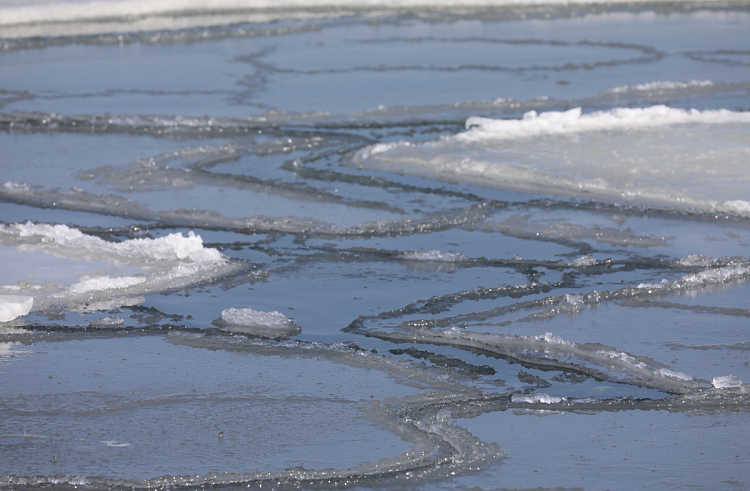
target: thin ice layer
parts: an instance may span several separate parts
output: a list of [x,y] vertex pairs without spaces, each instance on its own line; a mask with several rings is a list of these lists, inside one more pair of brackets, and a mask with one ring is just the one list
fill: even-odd
[[746,170],[750,148],[750,113],[725,110],[685,110],[654,106],[645,108],[622,108],[583,114],[580,108],[562,112],[526,113],[522,119],[500,120],[472,117],[466,121],[467,131],[424,143],[398,142],[377,144],[363,148],[354,155],[351,163],[358,167],[407,173],[452,182],[459,182],[536,194],[545,194],[661,208],[707,213],[718,212],[745,217],[750,216],[750,201],[746,201],[750,180]]

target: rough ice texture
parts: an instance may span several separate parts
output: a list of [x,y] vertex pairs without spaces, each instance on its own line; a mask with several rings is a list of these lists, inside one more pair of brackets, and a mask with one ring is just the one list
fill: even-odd
[[136,270],[136,274],[108,275],[93,273],[68,287],[49,282],[42,285],[26,282],[13,285],[0,286],[2,292],[33,295],[33,309],[43,309],[51,305],[58,304],[69,310],[82,311],[109,309],[142,301],[142,295],[180,287],[229,274],[241,267],[240,263],[230,261],[217,250],[204,247],[201,237],[191,232],[187,235],[171,234],[157,239],[133,239],[120,242],[108,242],[64,225],[36,224],[28,222],[4,225],[0,224],[0,245],[16,247],[20,250],[44,253],[76,260],[83,260],[95,263],[101,262],[124,267],[123,271]]
[[573,266],[578,267],[596,265],[597,261],[595,257],[591,255],[585,255],[569,263]]
[[21,316],[28,314],[31,310],[34,302],[33,297],[26,296],[4,295],[0,295],[0,322],[9,322]]
[[565,398],[547,395],[548,394],[540,394],[526,395],[514,394],[512,397],[512,402],[517,403],[535,403],[552,404],[556,404],[561,402],[565,400]]
[[161,238],[151,239],[132,239],[117,243],[104,241],[98,237],[87,235],[76,229],[63,225],[37,224],[27,222],[4,225],[0,225],[0,240],[7,245],[22,245],[24,250],[34,250],[79,259],[94,261],[118,262],[130,264],[149,269],[149,266],[159,270],[164,266],[163,262],[180,262],[213,263],[222,262],[226,259],[218,250],[204,247],[201,237],[190,231],[186,237],[178,233],[173,233]]
[[433,249],[428,250],[418,251],[410,251],[404,252],[401,256],[402,258],[407,260],[424,261],[449,262],[459,262],[467,259],[465,255],[451,251],[443,252]]
[[742,387],[742,380],[734,375],[729,375],[727,376],[722,376],[713,378],[712,382],[713,388],[737,388]]
[[465,124],[468,131],[452,137],[463,142],[473,142],[489,139],[504,139],[525,138],[542,135],[569,134],[584,132],[661,127],[666,125],[700,123],[716,124],[725,123],[750,123],[750,113],[730,111],[725,109],[700,111],[695,109],[688,110],[671,108],[660,104],[645,108],[620,108],[583,114],[581,108],[576,108],[565,111],[554,111],[539,113],[530,110],[519,120],[500,120],[481,117],[469,117]]

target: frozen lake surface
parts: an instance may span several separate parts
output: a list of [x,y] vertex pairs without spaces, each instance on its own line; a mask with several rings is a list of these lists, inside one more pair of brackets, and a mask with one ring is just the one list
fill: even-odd
[[67,2],[0,0],[0,489],[565,489],[750,489],[749,446],[750,382],[750,6],[745,2],[661,2],[596,4],[584,2],[369,2],[290,0],[279,3],[190,0]]

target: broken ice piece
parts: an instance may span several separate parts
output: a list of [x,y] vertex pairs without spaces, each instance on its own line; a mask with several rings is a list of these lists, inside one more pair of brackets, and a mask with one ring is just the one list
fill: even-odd
[[30,312],[33,305],[33,297],[28,296],[6,295],[0,295],[0,322],[8,322],[13,320]]
[[727,375],[729,376],[713,377],[712,384],[714,388],[735,388],[743,386],[741,379],[733,375]]
[[276,311],[270,312],[256,311],[249,308],[240,309],[230,308],[222,311],[222,317],[212,322],[213,324],[227,331],[258,336],[275,339],[297,335],[301,332],[301,328],[295,324],[293,320]]

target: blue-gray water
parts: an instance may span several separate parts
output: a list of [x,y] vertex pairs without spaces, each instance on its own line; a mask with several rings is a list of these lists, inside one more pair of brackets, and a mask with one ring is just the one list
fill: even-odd
[[423,8],[403,1],[391,8],[305,6],[267,11],[225,4],[157,10],[168,3],[123,4],[146,13],[128,17],[102,2],[56,22],[55,3],[0,3],[0,460],[1,489],[190,489],[214,487],[272,489],[742,489],[750,487],[748,449],[750,289],[750,11],[745,3],[673,3]]

